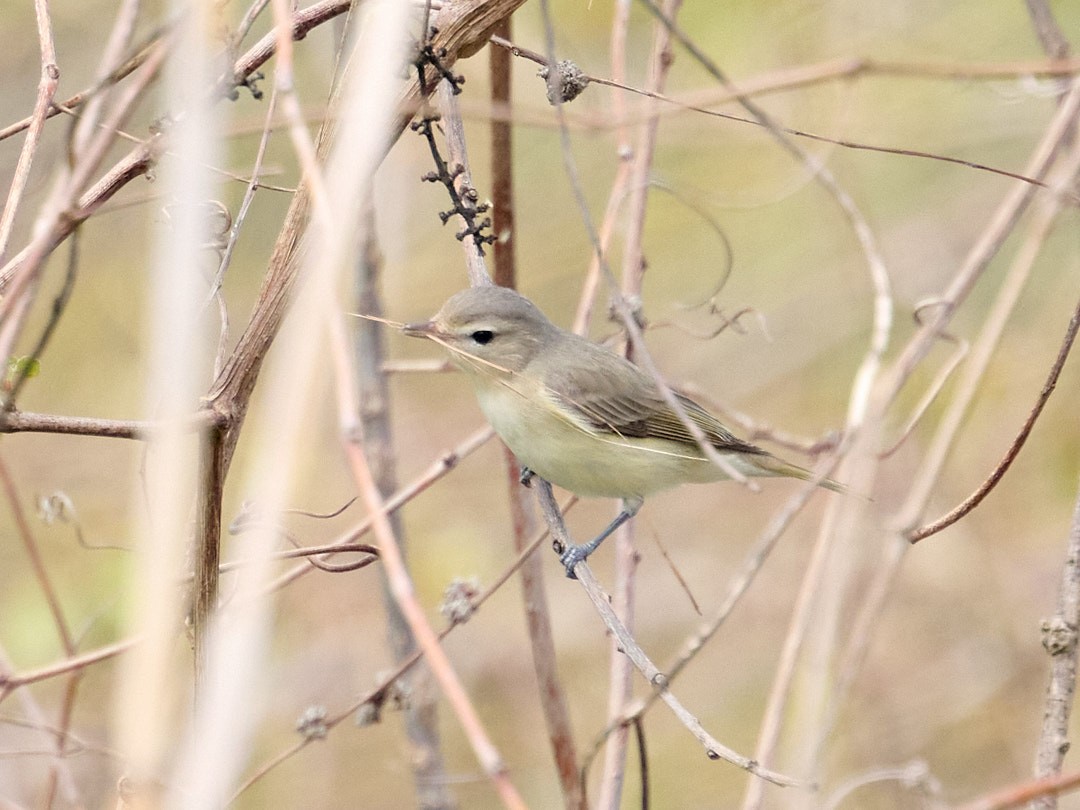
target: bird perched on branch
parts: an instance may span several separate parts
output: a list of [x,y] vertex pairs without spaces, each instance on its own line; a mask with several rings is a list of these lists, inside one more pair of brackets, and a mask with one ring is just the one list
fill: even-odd
[[[720,421],[691,399],[670,391],[682,414],[663,393],[654,378],[632,363],[600,345],[555,325],[528,299],[508,287],[486,286],[467,289],[452,296],[429,322],[404,325],[405,334],[429,339],[448,349],[452,362],[470,378],[481,408],[493,428],[526,470],[579,495],[622,498],[624,508],[610,525],[591,542],[567,547],[560,558],[569,576],[617,528],[636,514],[647,495],[685,483],[705,483],[736,477],[788,477],[812,481],[815,475],[731,434]],[[834,491],[845,491],[842,485],[825,478],[818,485]],[[701,443],[688,423],[697,427]],[[702,449],[703,441],[715,454]]]

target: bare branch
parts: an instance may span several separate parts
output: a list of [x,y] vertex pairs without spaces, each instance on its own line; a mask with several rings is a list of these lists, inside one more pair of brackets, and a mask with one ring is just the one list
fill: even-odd
[[1080,303],[1071,319],[1059,352],[1037,400],[1016,437],[999,463],[979,488],[954,509],[934,522],[908,532],[907,536],[910,542],[915,543],[940,531],[956,522],[973,510],[999,482],[1022,448],[1050,396],[1056,387],[1058,378],[1070,351],[1080,326]]
[[[763,768],[754,760],[739,754],[715,740],[668,689],[668,679],[645,654],[612,609],[607,596],[602,590],[586,563],[580,561],[573,570],[604,624],[617,640],[623,653],[628,656],[650,685],[660,691],[660,699],[666,703],[679,720],[704,747],[709,759],[726,761],[778,786],[812,788],[807,782]],[[538,502],[553,539],[565,547],[571,544],[549,484],[541,479],[535,479]]]

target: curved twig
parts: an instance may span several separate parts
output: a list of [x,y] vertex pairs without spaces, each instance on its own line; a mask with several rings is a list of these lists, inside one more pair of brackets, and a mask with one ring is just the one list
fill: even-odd
[[1070,352],[1080,326],[1080,302],[1071,319],[1057,356],[1036,402],[1012,443],[999,463],[985,480],[971,495],[949,512],[933,522],[907,532],[906,537],[913,544],[941,531],[959,520],[976,508],[1000,481],[1022,448],[1042,411],[1055,388],[1061,371]]

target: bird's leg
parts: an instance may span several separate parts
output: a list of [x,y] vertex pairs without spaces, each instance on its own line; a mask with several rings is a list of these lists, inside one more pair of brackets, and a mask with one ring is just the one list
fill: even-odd
[[572,544],[567,546],[560,555],[559,560],[565,566],[567,578],[577,579],[574,571],[575,566],[580,562],[584,562],[601,544],[604,540],[630,519],[636,515],[643,503],[642,499],[623,499],[623,508],[611,523],[597,536],[589,542],[582,544]]
[[522,486],[529,487],[531,484],[531,480],[535,474],[528,466],[521,466],[519,472],[519,481]]

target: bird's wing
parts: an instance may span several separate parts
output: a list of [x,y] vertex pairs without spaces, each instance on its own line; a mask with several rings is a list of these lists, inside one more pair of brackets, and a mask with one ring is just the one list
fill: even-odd
[[[551,395],[572,414],[594,430],[629,438],[659,438],[693,445],[697,442],[679,416],[662,397],[653,379],[631,363],[598,345],[583,340],[576,351],[588,352],[588,362],[559,366],[547,372],[544,382]],[[765,451],[734,436],[714,417],[691,399],[676,393],[676,397],[685,410],[690,420],[700,428],[713,446],[720,451],[767,455]]]

